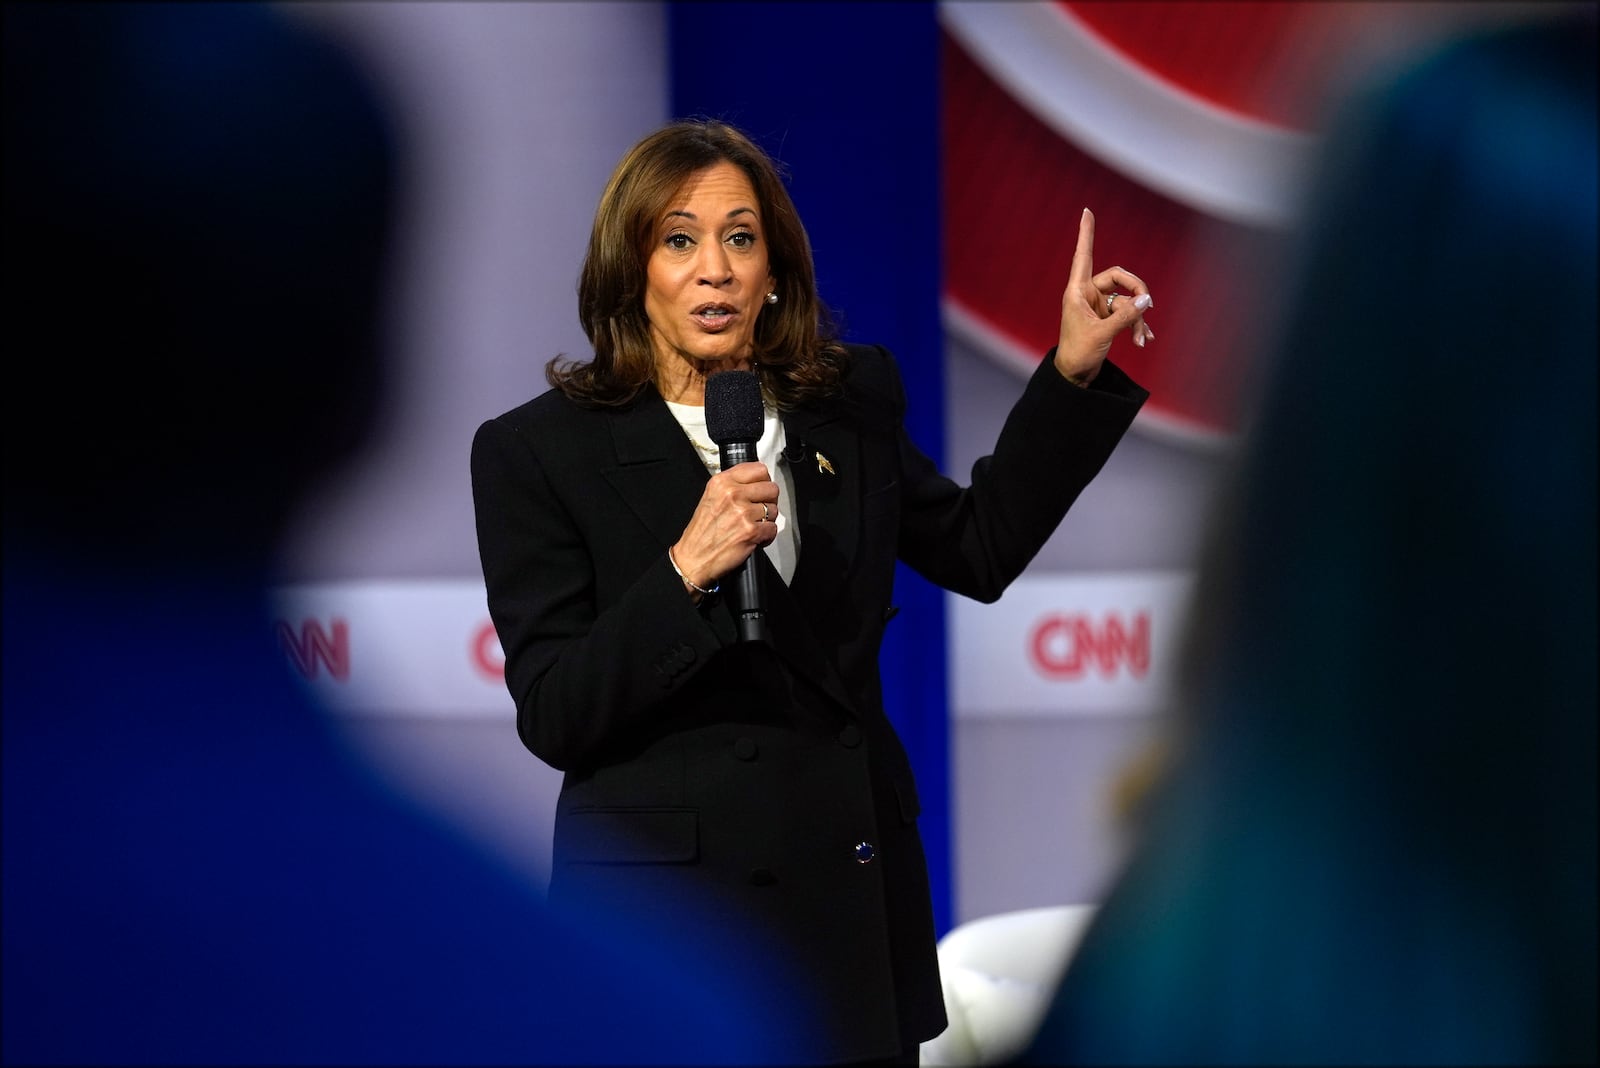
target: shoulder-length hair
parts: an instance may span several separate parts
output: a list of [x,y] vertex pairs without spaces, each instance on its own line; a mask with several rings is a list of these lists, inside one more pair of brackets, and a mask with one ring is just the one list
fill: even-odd
[[679,190],[694,175],[724,160],[738,166],[747,176],[757,196],[771,273],[776,281],[777,303],[764,308],[755,327],[752,358],[765,392],[782,409],[836,391],[844,367],[845,351],[834,336],[832,315],[817,293],[810,242],[775,162],[743,132],[721,121],[693,119],[674,122],[641,139],[620,161],[600,197],[578,286],[580,321],[594,351],[586,362],[559,355],[547,362],[546,375],[549,384],[574,399],[590,405],[619,406],[629,403],[657,376],[656,362],[644,305],[647,265],[663,214]]

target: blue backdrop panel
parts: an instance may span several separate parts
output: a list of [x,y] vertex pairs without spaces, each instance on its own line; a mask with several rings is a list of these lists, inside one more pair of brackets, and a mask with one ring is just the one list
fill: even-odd
[[[836,311],[848,340],[886,344],[899,358],[908,394],[910,434],[932,458],[943,460],[943,342],[940,324],[939,144],[939,32],[934,4],[897,2],[713,3],[668,3],[672,116],[718,117],[743,128],[791,171],[790,190],[811,237],[822,298]],[[881,663],[888,712],[906,743],[917,775],[938,930],[949,930],[952,914],[948,714],[943,593],[902,566],[896,585],[899,613],[889,627]]]

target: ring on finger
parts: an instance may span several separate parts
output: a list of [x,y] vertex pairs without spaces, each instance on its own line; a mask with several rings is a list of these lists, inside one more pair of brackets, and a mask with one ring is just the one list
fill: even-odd
[[1106,307],[1108,313],[1112,312],[1114,301],[1119,294],[1113,292],[1106,297]]
[[763,514],[761,518],[758,522],[763,522],[770,521],[770,511],[768,505],[763,502],[757,502],[760,503],[763,510]]

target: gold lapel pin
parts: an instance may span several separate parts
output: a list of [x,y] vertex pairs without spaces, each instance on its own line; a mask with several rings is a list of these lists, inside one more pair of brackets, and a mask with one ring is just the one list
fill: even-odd
[[819,451],[815,453],[816,456],[819,473],[825,472],[830,475],[834,475],[835,471],[831,463],[825,455]]

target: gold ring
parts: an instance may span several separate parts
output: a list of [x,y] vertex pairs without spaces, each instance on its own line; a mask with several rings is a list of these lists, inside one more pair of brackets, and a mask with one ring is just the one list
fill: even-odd
[[1113,302],[1119,294],[1115,293],[1110,293],[1106,299],[1106,306],[1109,314],[1112,310]]
[[767,504],[761,501],[761,506],[763,510],[763,515],[760,522],[770,521],[770,512]]

